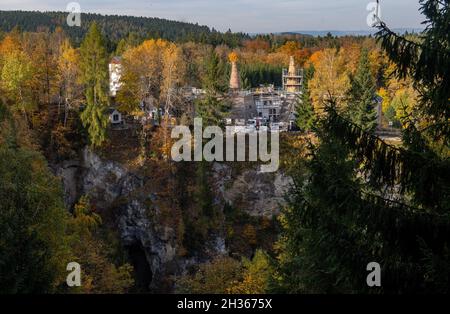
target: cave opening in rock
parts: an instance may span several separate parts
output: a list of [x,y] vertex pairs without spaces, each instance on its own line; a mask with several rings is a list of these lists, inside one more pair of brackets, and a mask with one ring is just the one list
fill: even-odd
[[127,246],[128,253],[131,261],[134,267],[135,281],[136,290],[139,292],[147,292],[151,289],[149,287],[152,281],[153,274],[149,264],[147,260],[146,255],[142,247],[139,243],[134,243],[133,245]]

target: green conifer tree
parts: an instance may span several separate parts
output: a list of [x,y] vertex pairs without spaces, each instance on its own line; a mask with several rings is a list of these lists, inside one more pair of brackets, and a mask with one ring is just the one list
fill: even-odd
[[296,124],[298,128],[302,131],[310,131],[315,121],[315,114],[311,98],[310,90],[308,85],[310,80],[313,78],[315,69],[312,63],[310,67],[304,70],[303,83],[301,93],[297,100],[296,109]]
[[87,128],[91,144],[94,146],[99,146],[106,140],[106,131],[108,123],[108,118],[106,114],[108,103],[108,63],[105,42],[97,25],[94,21],[80,47],[81,59],[81,63],[80,67],[82,72],[81,79],[85,87],[86,106],[81,115],[82,124]]
[[6,126],[0,133],[0,208],[0,294],[35,293],[51,293],[56,291],[57,287],[65,277],[65,268],[70,257],[66,228],[69,218],[69,213],[64,207],[61,185],[60,181],[52,175],[44,158],[41,154],[23,144],[19,134],[24,134],[20,129],[20,124],[13,117],[13,113],[0,103],[0,124]]
[[355,123],[366,131],[372,132],[375,131],[377,124],[377,112],[375,107],[376,87],[375,81],[371,72],[367,49],[363,49],[361,55],[356,73],[351,79],[351,83],[348,115]]
[[225,67],[223,63],[215,52],[211,51],[210,55],[205,62],[205,72],[202,83],[202,86],[206,93],[205,97],[196,101],[196,116],[203,118],[203,126],[216,125],[222,125],[226,113],[229,108],[224,98],[224,94],[227,90],[227,87],[225,77]]

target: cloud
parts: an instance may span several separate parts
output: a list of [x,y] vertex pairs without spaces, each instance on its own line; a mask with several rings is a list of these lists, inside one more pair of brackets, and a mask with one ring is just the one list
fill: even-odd
[[[366,18],[369,13],[366,9],[367,4],[373,0],[232,0],[225,1],[220,0],[78,0],[84,12],[93,12],[107,14],[120,14],[158,17],[200,23],[224,31],[230,28],[234,31],[257,32],[270,32],[304,30],[362,30],[367,29]],[[422,19],[418,11],[418,0],[382,0],[383,18],[391,27],[419,27]],[[0,10],[53,10],[64,11],[67,5],[71,0],[66,1],[56,0],[1,0]]]

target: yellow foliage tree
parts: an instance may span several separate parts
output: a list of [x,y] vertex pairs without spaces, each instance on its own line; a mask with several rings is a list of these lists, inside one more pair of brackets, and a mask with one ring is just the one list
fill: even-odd
[[69,231],[72,236],[70,241],[72,249],[73,259],[80,263],[82,271],[82,286],[75,292],[88,293],[125,293],[133,284],[133,280],[131,275],[133,270],[131,265],[125,264],[117,266],[109,260],[107,253],[111,248],[98,234],[98,229],[102,222],[100,216],[93,211],[90,203],[88,197],[82,197],[74,210],[74,215],[69,224]]
[[79,62],[79,52],[71,46],[68,40],[65,40],[60,47],[59,57],[57,61],[57,83],[60,97],[59,104],[64,103],[64,127],[66,124],[69,109],[81,103],[82,97],[82,89],[79,80],[80,75]]
[[17,111],[21,111],[24,115],[26,121],[28,121],[28,112],[33,109],[34,105],[33,100],[32,102],[31,88],[33,76],[33,68],[30,60],[26,54],[20,51],[15,51],[6,55],[1,73],[1,80],[0,87],[7,95],[13,109]]
[[312,56],[315,69],[315,73],[313,79],[310,81],[309,86],[315,109],[318,110],[323,104],[323,102],[331,98],[335,99],[339,107],[344,107],[345,103],[346,94],[350,86],[348,71],[345,65],[344,51],[339,52],[335,49],[325,49],[320,54],[316,53]]
[[163,70],[162,77],[161,96],[164,100],[166,113],[176,105],[176,99],[177,93],[175,92],[175,88],[179,87],[183,80],[186,69],[182,51],[179,47],[172,43],[170,43],[162,50]]
[[230,289],[236,284],[236,281],[240,280],[242,273],[242,266],[240,262],[230,257],[218,257],[210,263],[207,263],[200,265],[199,269],[193,276],[185,276],[179,279],[177,283],[179,293],[208,294],[222,294],[231,293]]
[[170,47],[170,43],[162,39],[154,40],[147,40],[147,41],[136,47],[127,50],[124,54],[122,63],[123,67],[122,72],[122,87],[119,91],[117,97],[118,101],[122,106],[122,110],[130,112],[134,111],[141,102],[146,102],[159,101],[164,78],[164,51]]
[[263,294],[268,292],[268,287],[269,281],[273,273],[273,270],[269,262],[268,256],[261,250],[257,250],[252,260],[244,259],[243,264],[245,270],[243,278],[241,282],[237,282],[236,284],[228,289],[228,292],[232,294]]
[[178,285],[178,292],[185,293],[193,293],[202,294],[206,293],[227,294],[263,294],[268,292],[269,281],[274,272],[269,260],[267,254],[260,250],[257,250],[252,260],[244,258],[241,262],[229,257],[221,257],[217,258],[211,262],[200,265],[198,271],[192,275],[184,276],[177,281]]
[[299,49],[300,51],[300,43],[299,43],[295,41],[289,41],[284,44],[284,45],[279,48],[278,47],[278,52],[284,53],[285,54],[289,56],[293,56]]

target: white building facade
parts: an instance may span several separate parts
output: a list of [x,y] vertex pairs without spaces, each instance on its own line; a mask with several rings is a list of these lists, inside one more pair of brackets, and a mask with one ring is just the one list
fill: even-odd
[[112,97],[116,97],[117,93],[119,90],[121,86],[121,81],[120,83],[121,78],[122,66],[120,57],[114,57],[111,61],[109,65],[109,80],[110,96]]

